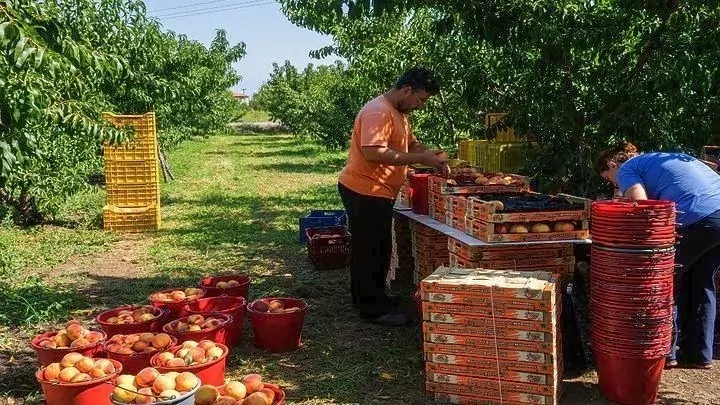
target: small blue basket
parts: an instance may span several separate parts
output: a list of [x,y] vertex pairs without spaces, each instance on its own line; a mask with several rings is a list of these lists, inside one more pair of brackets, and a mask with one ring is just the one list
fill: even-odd
[[312,210],[309,214],[303,217],[299,218],[299,242],[304,244],[307,240],[306,232],[306,228],[341,226],[345,226],[347,223],[347,218],[345,210]]

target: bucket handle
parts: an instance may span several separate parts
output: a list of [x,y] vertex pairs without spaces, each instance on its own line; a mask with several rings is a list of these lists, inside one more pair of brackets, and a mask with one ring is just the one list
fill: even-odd
[[[165,397],[160,397],[155,395],[141,394],[144,396],[148,396],[154,398],[156,401],[161,402],[166,402],[166,404],[167,405],[177,405],[183,402],[186,399],[177,399],[173,397],[168,399]],[[104,383],[114,386],[115,388],[119,388],[129,392],[134,392],[132,393],[138,394],[138,392],[133,390],[130,390],[115,384],[111,381],[107,381]],[[167,402],[169,400],[176,400],[172,402]]]

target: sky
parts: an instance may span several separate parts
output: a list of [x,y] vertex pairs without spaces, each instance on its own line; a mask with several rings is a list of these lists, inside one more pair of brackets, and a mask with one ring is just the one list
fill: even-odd
[[319,64],[332,64],[337,58],[318,60],[308,57],[308,52],[332,44],[332,38],[292,24],[282,12],[278,3],[271,0],[145,0],[149,15],[158,19],[166,29],[182,34],[208,45],[214,37],[216,29],[226,29],[230,43],[245,42],[247,55],[233,66],[244,79],[233,89],[252,95],[269,77],[273,62],[281,64],[287,59],[296,67],[305,67],[308,63]]

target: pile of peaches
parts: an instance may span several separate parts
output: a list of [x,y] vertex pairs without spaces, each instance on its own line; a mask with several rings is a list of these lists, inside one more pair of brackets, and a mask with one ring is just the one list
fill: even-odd
[[195,299],[203,297],[205,294],[204,290],[197,288],[187,288],[184,290],[176,290],[168,292],[158,292],[151,295],[150,298],[151,301],[164,302],[178,302],[191,299]]
[[116,372],[115,367],[111,361],[107,359],[95,359],[84,356],[78,353],[73,352],[65,355],[60,362],[52,363],[45,367],[40,376],[43,381],[65,383],[77,383],[89,381],[102,378],[111,375]]
[[105,322],[112,324],[127,324],[143,322],[155,319],[156,317],[153,312],[151,307],[147,306],[142,306],[132,311],[128,310],[123,310],[119,312],[116,316],[108,318]]
[[202,385],[195,394],[195,405],[271,405],[275,399],[275,392],[265,386],[262,380],[262,376],[258,374],[248,374],[240,381],[227,381],[224,385],[217,387],[210,385]]
[[101,332],[88,330],[79,320],[70,321],[52,337],[43,338],[36,343],[41,347],[54,349],[81,348],[103,340],[105,336]]
[[271,300],[270,302],[266,302],[262,300],[258,300],[253,303],[252,309],[258,312],[279,313],[288,313],[297,312],[301,309],[297,307],[284,308],[283,302],[279,300]]
[[213,342],[209,340],[204,340],[199,342],[191,341],[184,341],[178,350],[172,351],[166,351],[156,355],[153,359],[154,365],[172,368],[179,367],[183,367],[201,364],[216,360],[222,357],[225,353],[224,349]]
[[167,349],[172,345],[173,340],[167,333],[153,333],[147,332],[145,333],[138,333],[127,335],[113,335],[105,344],[105,349],[110,352],[120,354],[146,353],[150,353]]
[[112,394],[113,401],[124,404],[129,403],[144,404],[173,399],[176,399],[193,390],[200,384],[199,378],[192,373],[188,372],[177,373],[173,372],[162,374],[153,367],[143,368],[137,375],[121,375],[116,378],[115,383],[115,388]]
[[184,319],[172,322],[166,325],[163,329],[169,332],[174,332],[178,333],[200,331],[214,328],[220,326],[225,321],[211,316],[205,316],[198,314],[193,314]]
[[536,233],[559,232],[570,232],[575,230],[576,226],[571,222],[560,221],[552,223],[514,224],[499,223],[494,225],[494,231],[498,234],[505,234],[509,233],[513,234],[522,233]]

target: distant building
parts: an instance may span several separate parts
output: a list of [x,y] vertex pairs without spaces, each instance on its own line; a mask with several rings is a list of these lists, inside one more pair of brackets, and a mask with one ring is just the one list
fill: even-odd
[[250,98],[248,95],[243,92],[234,92],[233,90],[232,94],[235,99],[240,102],[245,104],[249,104]]

